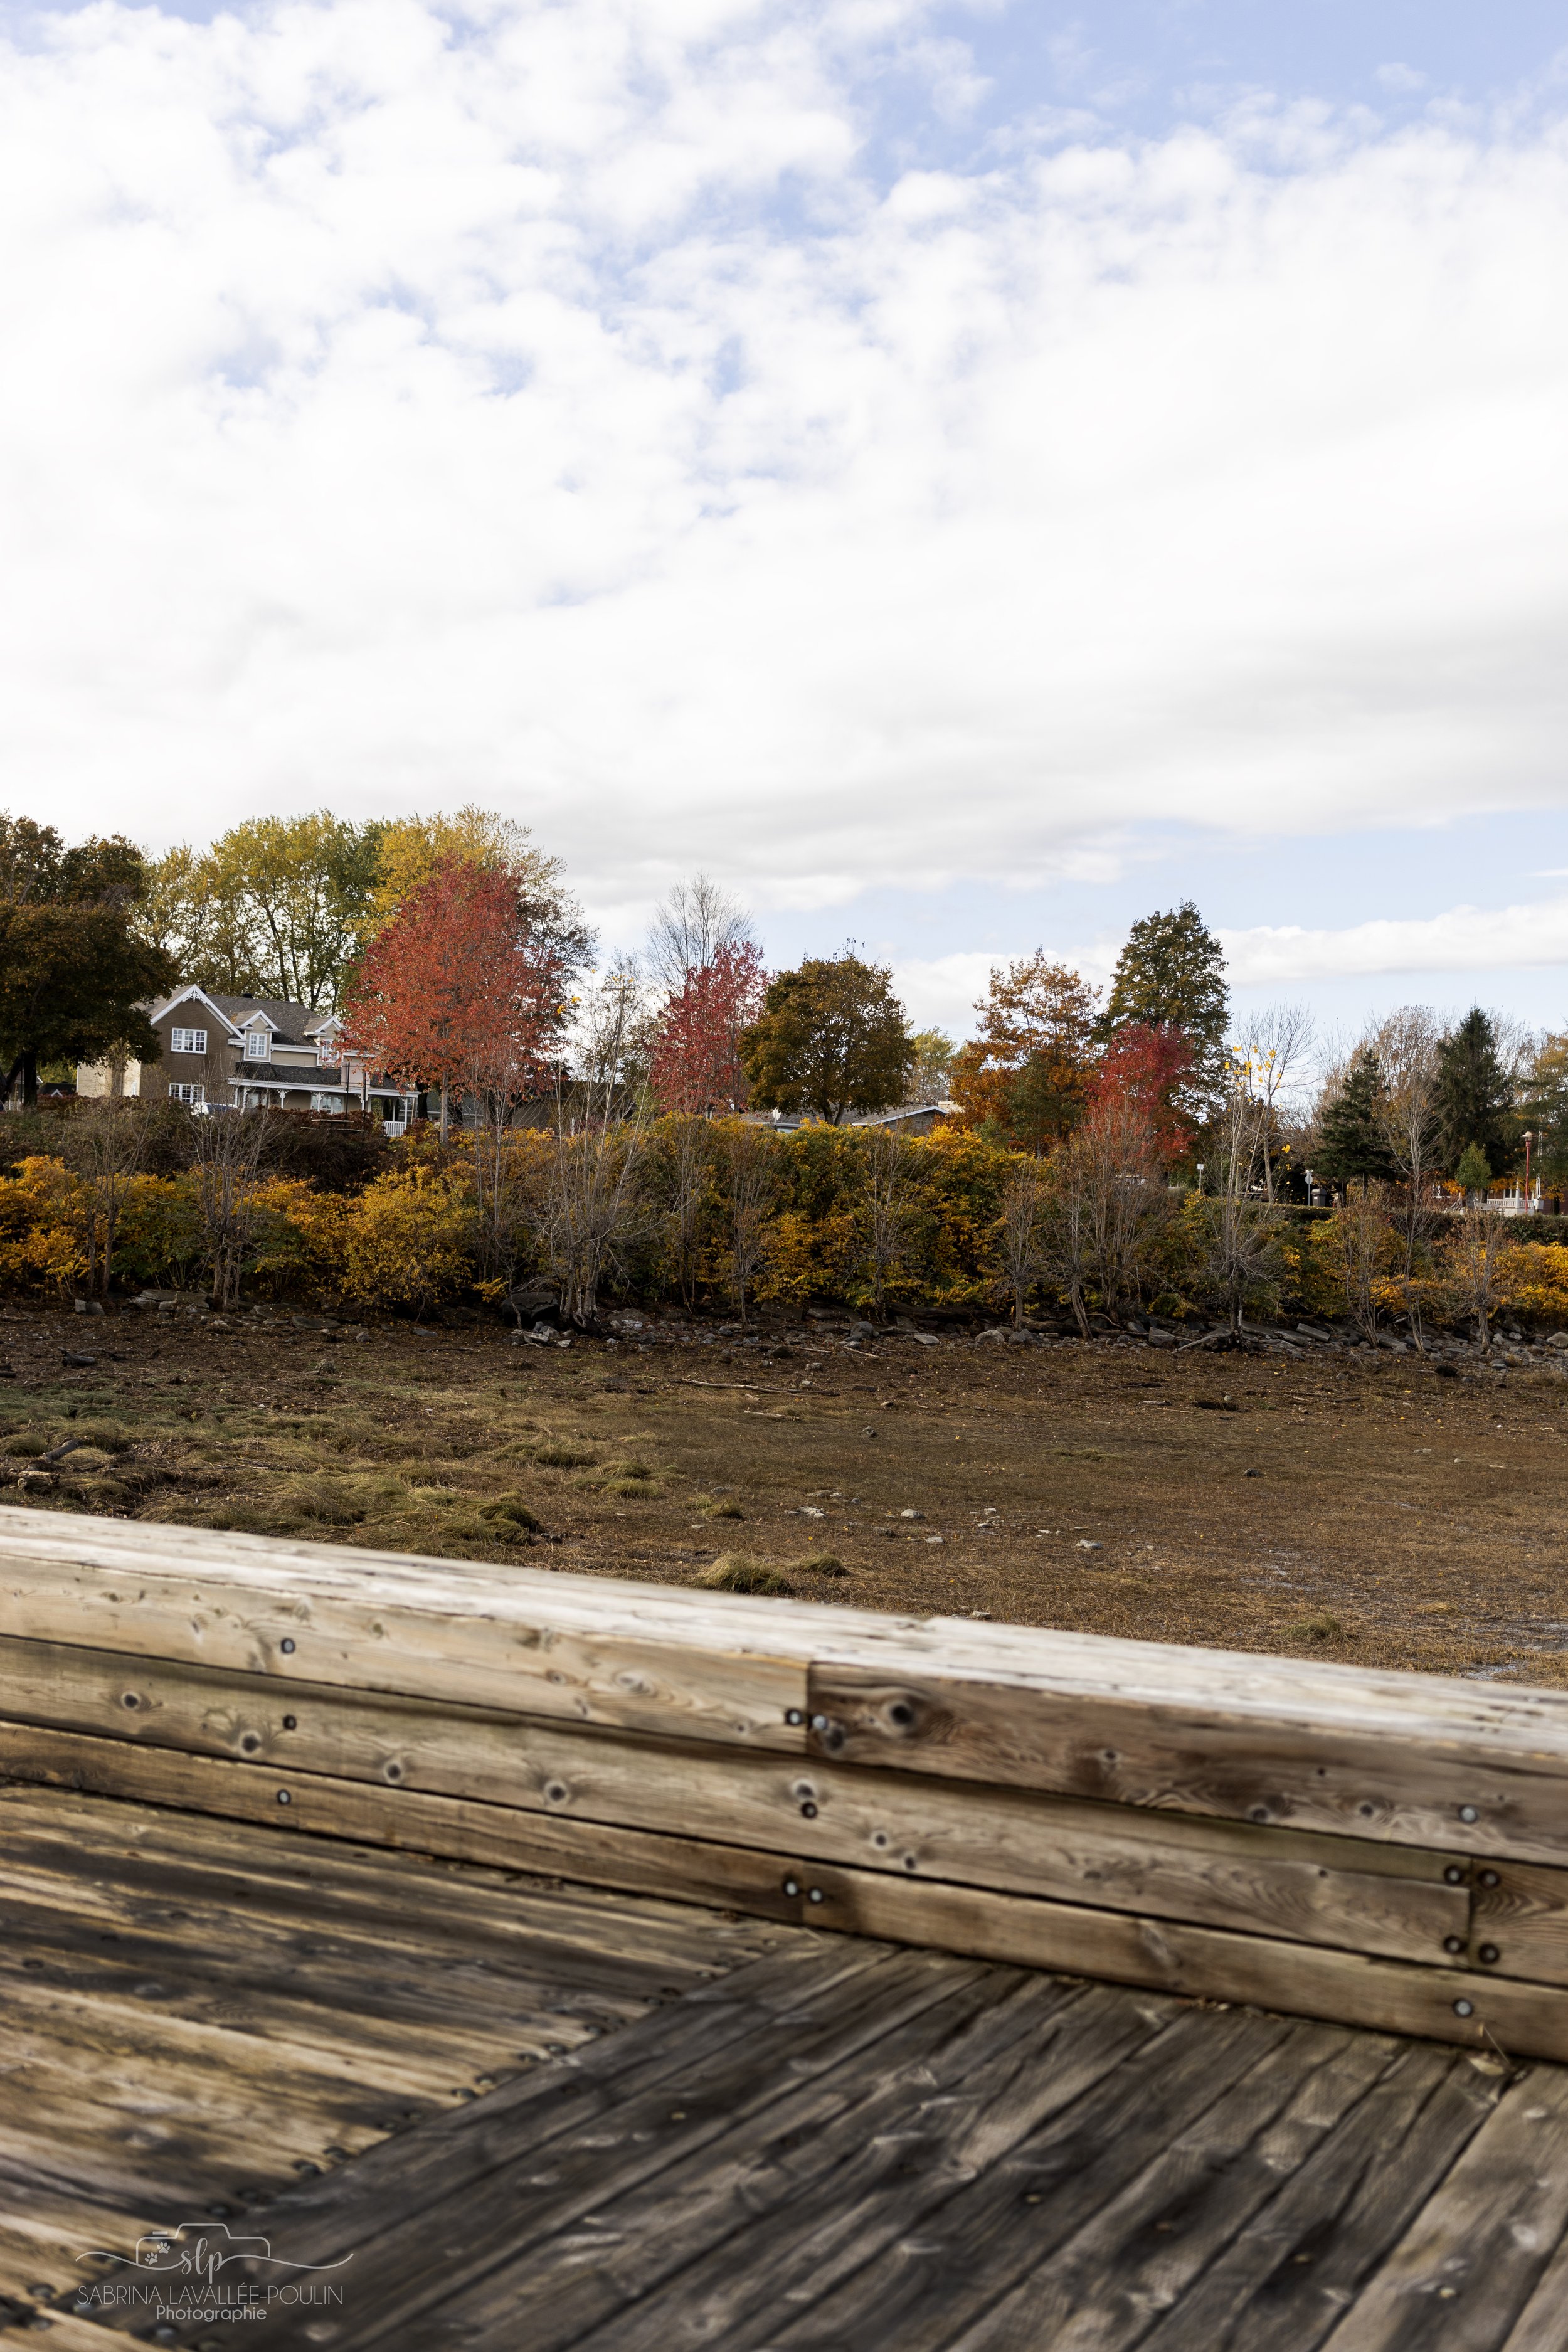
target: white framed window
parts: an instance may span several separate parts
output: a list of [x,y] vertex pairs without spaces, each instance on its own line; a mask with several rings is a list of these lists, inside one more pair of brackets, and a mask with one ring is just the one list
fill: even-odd
[[207,1047],[207,1033],[205,1029],[174,1027],[171,1032],[171,1050],[177,1054],[205,1054]]
[[247,1030],[245,1034],[244,1054],[247,1060],[258,1061],[269,1061],[271,1056],[271,1037],[269,1033],[264,1030]]
[[205,1085],[192,1083],[172,1082],[169,1088],[169,1095],[172,1099],[195,1107],[205,1105]]

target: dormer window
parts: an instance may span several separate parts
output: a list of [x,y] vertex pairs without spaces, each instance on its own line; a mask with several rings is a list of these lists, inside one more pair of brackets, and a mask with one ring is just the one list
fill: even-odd
[[245,1032],[244,1056],[248,1061],[269,1061],[271,1053],[271,1035],[265,1030],[248,1029]]

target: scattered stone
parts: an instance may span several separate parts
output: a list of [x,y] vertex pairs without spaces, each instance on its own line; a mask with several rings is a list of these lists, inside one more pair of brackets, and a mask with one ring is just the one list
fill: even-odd
[[99,1358],[94,1354],[62,1349],[62,1360],[66,1366],[77,1368],[91,1368],[96,1366]]
[[1099,1540],[1080,1538],[1077,1548],[1087,1552],[1098,1551],[1104,1548]]
[[102,1302],[78,1297],[73,1301],[75,1312],[79,1315],[102,1316],[105,1311]]
[[825,1519],[826,1516],[826,1510],[820,1507],[813,1505],[801,1506],[799,1515],[815,1519]]
[[1001,1327],[993,1327],[983,1330],[976,1337],[975,1344],[1005,1344],[1009,1334]]
[[921,1510],[913,1508],[905,1508],[900,1513],[900,1517],[907,1521],[916,1521],[922,1520],[926,1515]]
[[1258,1468],[1247,1468],[1243,1474],[1245,1477],[1252,1478],[1260,1477],[1263,1474]]

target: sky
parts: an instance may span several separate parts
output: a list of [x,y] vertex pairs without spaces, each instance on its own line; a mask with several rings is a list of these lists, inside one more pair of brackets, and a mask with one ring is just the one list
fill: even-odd
[[75,831],[116,828],[160,849],[254,814],[328,805],[355,817],[478,802],[523,820],[562,857],[609,945],[633,943],[669,881],[703,867],[752,903],[772,962],[854,942],[891,962],[913,1016],[963,1032],[992,963],[1043,947],[1102,979],[1131,919],[1191,896],[1225,940],[1238,1004],[1305,998],[1341,1028],[1411,999],[1568,1026],[1568,19],[1528,0],[1100,0],[1090,8],[881,0],[318,0],[318,5],[23,7],[0,0],[0,734],[7,805]]

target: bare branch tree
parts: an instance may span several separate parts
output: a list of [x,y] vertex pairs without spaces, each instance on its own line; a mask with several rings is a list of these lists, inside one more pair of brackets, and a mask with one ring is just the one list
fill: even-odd
[[237,1301],[247,1251],[258,1228],[259,1169],[268,1130],[268,1114],[261,1110],[216,1112],[193,1119],[195,1189],[211,1275],[211,1303],[222,1310]]
[[[1011,1296],[1015,1326],[1022,1328],[1028,1297],[1053,1262],[1048,1214],[1050,1190],[1042,1161],[1034,1157],[1013,1170],[1003,1194],[996,1234]],[[1079,1317],[1081,1326],[1087,1330],[1087,1319]]]
[[742,900],[700,870],[692,879],[678,881],[657,909],[647,935],[645,953],[647,969],[655,984],[668,994],[679,994],[689,972],[710,964],[721,949],[739,947],[753,940],[751,918]]
[[145,1153],[150,1117],[149,1104],[116,1090],[79,1104],[63,1126],[62,1157],[83,1183],[86,1198],[86,1289],[88,1297],[107,1296],[120,1221]]
[[1279,1267],[1279,1243],[1281,1211],[1254,1196],[1262,1163],[1262,1132],[1267,1112],[1239,1078],[1234,1078],[1213,1129],[1205,1171],[1211,1180],[1198,1206],[1204,1227],[1203,1277],[1210,1296],[1226,1310],[1233,1335],[1238,1334],[1247,1304],[1272,1290]]
[[596,1319],[599,1285],[615,1264],[641,1212],[637,1181],[647,1133],[647,1117],[640,1097],[627,1083],[626,1068],[640,1008],[640,990],[636,974],[624,965],[614,967],[584,1003],[578,1026],[579,1074],[574,1086],[558,1087],[553,1152],[547,1182],[545,1217],[551,1267],[560,1284],[562,1313],[584,1328]]
[[719,1135],[728,1212],[730,1244],[730,1287],[743,1327],[747,1324],[749,1297],[765,1255],[767,1217],[776,1196],[781,1172],[778,1141],[769,1129],[738,1118],[720,1122],[715,1131]]
[[1260,1131],[1260,1157],[1266,1200],[1275,1200],[1277,1170],[1274,1139],[1282,1105],[1300,1087],[1316,1032],[1310,1008],[1297,1003],[1273,1005],[1251,1013],[1241,1027],[1236,1058],[1246,1072],[1248,1089],[1265,1111]]

